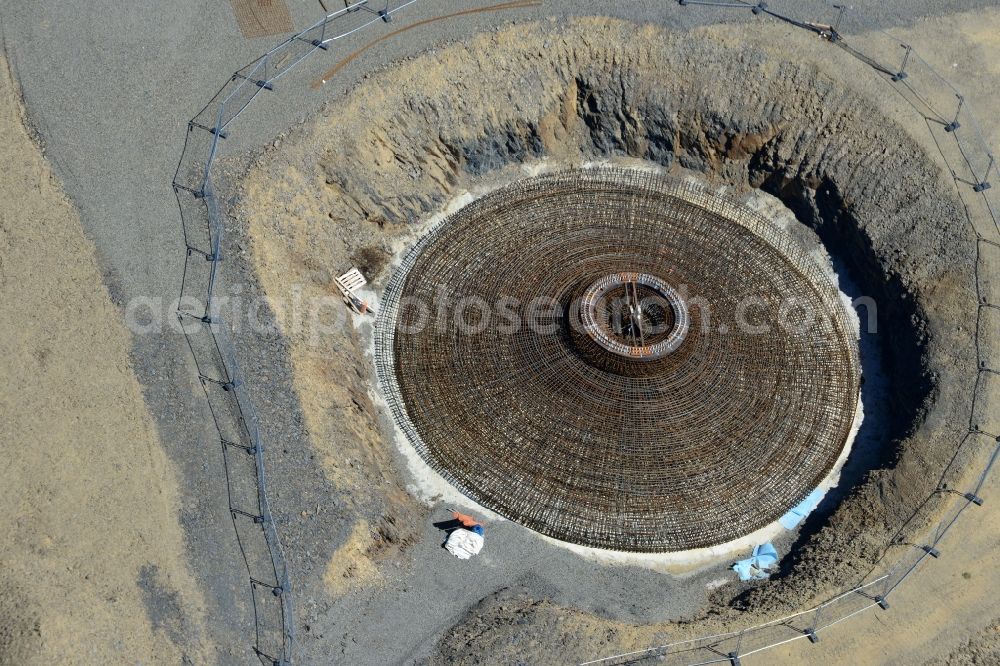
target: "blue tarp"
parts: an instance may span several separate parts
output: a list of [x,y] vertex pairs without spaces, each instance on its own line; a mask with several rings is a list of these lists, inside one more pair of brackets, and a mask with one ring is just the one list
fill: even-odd
[[817,489],[812,492],[799,504],[779,519],[780,524],[786,529],[791,530],[798,526],[801,521],[812,511],[813,511],[822,499],[824,495],[823,491]]
[[770,574],[770,568],[776,564],[778,559],[776,550],[770,542],[755,547],[750,558],[738,561],[732,567],[743,581],[766,579]]

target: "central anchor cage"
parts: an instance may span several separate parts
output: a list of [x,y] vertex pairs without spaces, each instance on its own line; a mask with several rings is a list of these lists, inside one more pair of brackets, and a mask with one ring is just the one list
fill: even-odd
[[580,304],[581,324],[585,333],[605,350],[618,355],[640,360],[655,360],[675,350],[683,341],[688,332],[689,320],[686,307],[678,294],[662,280],[649,274],[625,272],[610,275],[595,282],[584,294]]

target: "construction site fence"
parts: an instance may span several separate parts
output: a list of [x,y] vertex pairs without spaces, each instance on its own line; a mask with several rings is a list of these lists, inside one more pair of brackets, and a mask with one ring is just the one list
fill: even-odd
[[[884,557],[865,578],[822,603],[792,615],[726,633],[685,640],[591,660],[586,664],[666,663],[687,664],[740,663],[741,659],[796,640],[818,641],[822,635],[853,616],[876,609],[888,610],[893,592],[916,571],[948,547],[944,539],[963,513],[983,504],[982,490],[1000,451],[1000,436],[983,429],[988,410],[986,383],[999,381],[997,369],[989,367],[980,341],[985,311],[999,309],[981,280],[987,256],[1000,256],[995,180],[997,171],[994,157],[966,98],[911,47],[887,33],[853,9],[831,4],[827,16],[797,17],[794,0],[781,3],[714,2],[682,0],[664,3],[664,11],[750,12],[761,20],[780,21],[810,31],[868,65],[872,73],[894,88],[925,118],[968,208],[978,243],[976,274],[979,301],[975,315],[978,371],[969,423],[956,426],[954,460],[942,473],[938,488],[897,533],[906,535],[908,525],[926,524],[929,517],[944,516],[920,544],[896,540],[886,546]],[[270,507],[264,461],[265,443],[230,331],[234,322],[221,321],[211,308],[221,266],[225,217],[213,189],[212,168],[245,112],[259,96],[280,94],[281,89],[303,85],[302,66],[310,56],[332,50],[346,36],[388,24],[395,14],[418,0],[378,3],[361,0],[329,14],[306,29],[286,39],[235,73],[188,125],[182,155],[172,182],[180,211],[185,249],[178,313],[216,429],[229,506],[254,623],[250,648],[263,665],[292,664],[295,644],[293,590],[277,527]],[[979,465],[979,479],[966,487],[954,487],[949,479],[972,465]],[[975,220],[991,220],[991,228],[977,228]]]
[[213,190],[212,168],[243,114],[259,96],[275,94],[280,81],[313,54],[333,49],[339,40],[370,27],[389,23],[394,13],[416,1],[376,3],[361,0],[329,14],[305,30],[285,40],[232,75],[211,100],[188,124],[182,155],[172,182],[182,220],[185,254],[177,316],[191,352],[217,433],[230,514],[240,552],[237,565],[244,569],[250,610],[254,621],[249,646],[261,664],[285,666],[292,663],[295,643],[293,589],[278,530],[270,507],[264,458],[265,446],[258,419],[230,332],[235,322],[222,321],[212,308],[221,268],[225,216]]

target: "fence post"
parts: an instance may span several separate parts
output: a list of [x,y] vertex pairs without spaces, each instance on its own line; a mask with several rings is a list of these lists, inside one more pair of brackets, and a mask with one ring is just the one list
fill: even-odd
[[898,72],[891,77],[892,81],[897,82],[906,79],[908,75],[905,70],[913,48],[907,44],[901,44],[906,50],[903,60]]
[[838,10],[838,14],[833,26],[832,25],[830,40],[833,41],[837,41],[840,39],[839,30],[846,7],[845,5],[833,5]]
[[982,506],[984,501],[981,497],[972,492],[965,492],[962,496],[971,503],[975,504],[977,506]]
[[741,666],[741,663],[739,655],[741,650],[743,638],[747,630],[743,629],[739,634],[735,650],[727,654],[726,656],[729,660],[731,666]]
[[991,185],[988,180],[989,174],[993,167],[995,162],[995,157],[991,154],[989,154],[989,162],[982,180],[973,186],[974,192],[979,193],[991,188]]
[[814,612],[812,624],[804,629],[803,632],[812,644],[819,642],[819,637],[816,632],[819,629],[821,622],[820,623],[822,611],[826,607],[822,604],[816,607]]
[[899,565],[898,563],[897,565],[887,571],[884,581],[882,593],[875,596],[874,600],[882,610],[888,610],[889,604],[886,598],[891,590],[891,579],[893,573]]
[[944,130],[947,132],[953,132],[962,126],[959,122],[959,116],[964,103],[964,97],[960,94],[955,93],[958,100],[958,104],[954,118],[949,124],[945,125]]

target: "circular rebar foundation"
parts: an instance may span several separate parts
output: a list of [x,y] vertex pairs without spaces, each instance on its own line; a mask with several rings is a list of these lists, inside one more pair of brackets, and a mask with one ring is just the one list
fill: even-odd
[[599,169],[566,172],[527,179],[495,191],[450,216],[419,241],[390,280],[381,308],[375,345],[379,378],[394,418],[422,457],[462,492],[504,516],[554,538],[588,546],[642,552],[682,550],[727,542],[767,525],[804,498],[826,476],[841,453],[855,416],[860,377],[856,340],[838,291],[822,267],[783,231],[750,210],[688,183],[634,170]]

